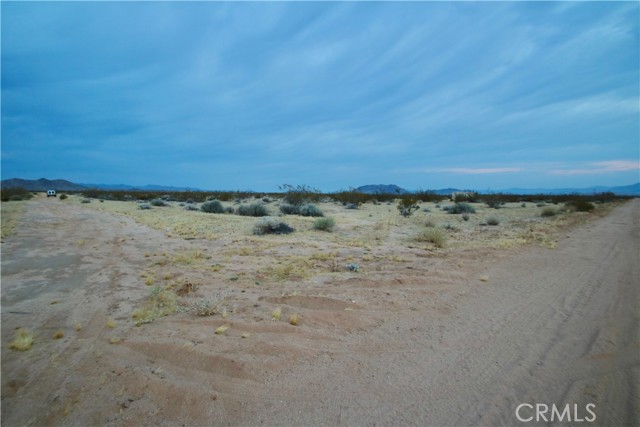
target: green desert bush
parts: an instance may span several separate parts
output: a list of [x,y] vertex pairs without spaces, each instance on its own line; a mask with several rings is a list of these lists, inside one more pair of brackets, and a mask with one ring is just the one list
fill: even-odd
[[320,217],[324,216],[324,214],[322,210],[315,205],[310,203],[307,203],[300,206],[299,211],[299,215],[307,217]]
[[297,206],[285,203],[280,206],[280,211],[285,215],[297,215],[299,212],[299,207]]
[[276,234],[287,234],[291,233],[295,231],[292,227],[283,222],[278,221],[276,218],[270,217],[263,217],[254,227],[253,232],[255,235]]
[[60,200],[64,200],[68,198],[68,196],[67,195],[63,193],[63,194],[60,195]]
[[333,218],[329,217],[322,217],[324,218],[319,218],[315,220],[314,224],[314,228],[315,230],[331,232],[335,226],[335,221]]
[[208,213],[216,213],[218,214],[226,212],[221,202],[217,200],[209,200],[211,201],[204,202],[201,206],[201,211]]
[[237,208],[237,214],[241,216],[261,217],[268,216],[269,212],[265,206],[257,203],[247,205],[242,205]]

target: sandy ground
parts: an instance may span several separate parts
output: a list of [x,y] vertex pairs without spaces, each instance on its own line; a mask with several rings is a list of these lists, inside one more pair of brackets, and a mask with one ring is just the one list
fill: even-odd
[[[231,237],[214,227],[208,239],[189,238],[136,222],[131,217],[75,203],[39,197],[27,203],[21,219],[2,245],[2,425],[190,426],[227,425],[548,425],[544,422],[519,423],[514,411],[520,403],[576,406],[578,418],[586,418],[585,405],[594,403],[597,420],[573,425],[640,425],[640,315],[639,282],[640,200],[631,200],[605,216],[557,235],[552,245],[434,250],[406,243],[398,224],[371,227],[355,222],[351,225],[372,233],[373,244],[358,244],[355,239],[314,240],[312,232],[260,239],[242,230]],[[131,314],[143,306],[156,286],[189,291],[179,297],[180,312],[138,327]],[[19,327],[28,328],[36,338],[32,349],[21,353],[8,347]],[[219,314],[199,317],[189,307],[202,300],[220,302]],[[363,264],[358,274],[342,268],[350,260]],[[245,218],[226,221],[231,227],[247,225]],[[293,313],[300,318],[297,326],[287,322]],[[213,333],[222,324],[230,327],[224,334]],[[281,310],[281,320],[273,320],[273,311]],[[53,339],[55,331],[63,331],[63,338]]]

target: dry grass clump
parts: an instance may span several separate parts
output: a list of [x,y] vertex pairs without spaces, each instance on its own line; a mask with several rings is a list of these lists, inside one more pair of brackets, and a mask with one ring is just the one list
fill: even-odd
[[296,326],[299,324],[299,320],[300,320],[298,315],[296,314],[291,314],[289,318],[289,323],[294,326]]
[[54,338],[52,339],[60,339],[64,337],[64,331],[62,329],[58,329],[60,330],[55,331],[52,337]]
[[274,321],[278,321],[280,320],[282,315],[282,311],[281,307],[277,307],[272,313],[272,320]]
[[335,220],[331,217],[323,217],[315,220],[313,227],[315,230],[331,232],[334,229],[335,225]]
[[191,306],[191,310],[198,316],[206,317],[207,316],[212,316],[218,313],[218,305],[209,300],[205,299],[199,299],[194,301]]
[[132,316],[138,326],[145,323],[149,323],[158,318],[166,316],[177,312],[178,308],[175,294],[169,290],[161,287],[155,287],[152,291],[150,296],[147,300],[142,308],[135,310]]
[[223,334],[228,330],[230,326],[228,325],[222,325],[217,328],[216,329],[214,333],[217,335],[219,335]]
[[106,326],[111,329],[115,328],[116,327],[116,323],[112,318],[108,319]]
[[418,234],[415,238],[416,241],[423,242],[427,242],[432,243],[435,247],[440,248],[444,247],[448,238],[447,232],[440,228],[433,227],[429,227]]
[[34,338],[28,330],[23,328],[21,328],[16,331],[16,335],[14,340],[10,342],[10,348],[20,351],[25,351],[31,349],[34,341]]

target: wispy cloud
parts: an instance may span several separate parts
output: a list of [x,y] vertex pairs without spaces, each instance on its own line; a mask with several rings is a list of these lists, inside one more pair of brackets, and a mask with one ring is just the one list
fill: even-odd
[[[471,167],[467,168],[451,167],[449,168],[416,168],[401,170],[406,173],[445,173],[469,175],[476,175],[497,174],[521,172],[525,171],[525,168],[515,167],[505,167],[483,168],[473,168]],[[400,172],[400,169],[396,170]]]
[[640,170],[640,162],[631,160],[612,160],[614,161],[592,162],[589,167],[579,168],[568,168],[551,170],[550,173],[554,175],[595,175]]

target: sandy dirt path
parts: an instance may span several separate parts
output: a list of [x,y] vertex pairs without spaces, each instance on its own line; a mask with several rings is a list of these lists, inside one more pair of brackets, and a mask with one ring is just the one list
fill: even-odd
[[[178,314],[138,328],[130,324],[131,311],[149,292],[139,284],[146,253],[183,247],[185,242],[144,227],[126,218],[41,198],[30,203],[14,235],[2,242],[2,420],[5,425],[537,425],[519,422],[514,412],[519,403],[577,406],[578,416],[584,419],[586,404],[595,404],[595,423],[579,422],[574,425],[640,425],[640,398],[639,199],[626,203],[604,218],[572,231],[553,250],[527,247],[512,251],[462,252],[453,259],[414,259],[404,270],[381,273],[379,279],[355,279],[309,288],[302,295],[284,298],[275,290],[261,289],[244,293],[257,306],[270,299],[303,310],[304,319],[317,319],[299,327],[261,322],[247,314],[232,325],[232,331],[253,328],[250,340],[233,334],[220,338],[210,333],[220,320]],[[37,331],[35,348],[25,353],[10,350],[7,344],[18,326]],[[52,341],[51,334],[62,327],[66,338]],[[109,344],[110,337],[123,337],[123,343]],[[107,319],[115,319],[117,327],[106,328]]]

